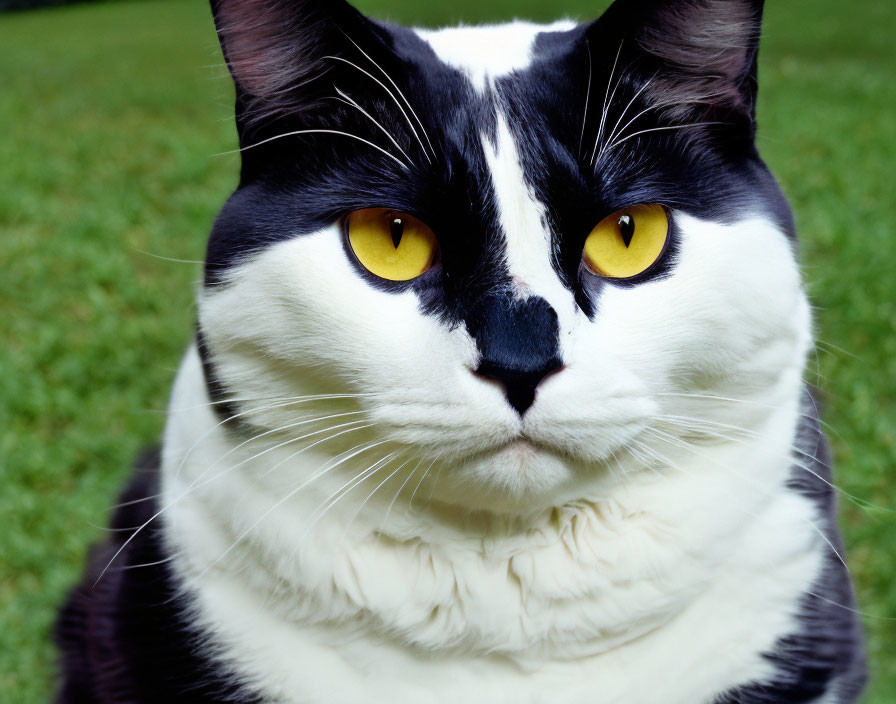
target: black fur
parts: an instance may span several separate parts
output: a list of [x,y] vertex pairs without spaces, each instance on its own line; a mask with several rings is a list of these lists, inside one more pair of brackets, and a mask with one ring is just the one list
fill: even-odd
[[[158,511],[159,462],[158,451],[148,452],[137,464],[133,481],[121,496],[121,505],[111,521],[110,539],[94,548],[83,582],[73,590],[62,611],[54,633],[61,653],[62,684],[55,704],[254,704],[260,700],[240,684],[230,671],[209,653],[208,636],[195,625],[189,597],[182,591],[173,573],[157,522],[150,523],[144,530],[134,532]],[[130,539],[126,547],[113,559],[114,554]]]

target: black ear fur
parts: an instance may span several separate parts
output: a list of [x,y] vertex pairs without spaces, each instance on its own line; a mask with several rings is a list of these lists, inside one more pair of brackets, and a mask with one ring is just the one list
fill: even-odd
[[338,55],[348,42],[347,36],[360,36],[373,25],[366,18],[343,0],[211,0],[211,7],[224,58],[234,80],[237,96],[237,121],[241,128],[268,119],[316,107],[320,98],[313,83],[330,69],[323,57],[333,54]]
[[655,100],[677,106],[679,114],[689,114],[695,105],[736,112],[753,117],[756,97],[756,66],[761,28],[764,0],[617,0],[593,27],[601,41],[608,41],[612,35],[637,47],[656,67],[657,78],[651,88],[651,95]]

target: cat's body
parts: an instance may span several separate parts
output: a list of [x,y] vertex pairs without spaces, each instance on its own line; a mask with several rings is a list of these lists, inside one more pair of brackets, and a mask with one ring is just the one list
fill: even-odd
[[[59,633],[71,660],[62,702],[504,702],[664,704],[853,703],[865,681],[862,643],[836,525],[828,454],[802,374],[811,338],[809,311],[794,258],[792,223],[785,201],[752,146],[759,2],[620,0],[593,26],[526,24],[420,33],[368,22],[346,7],[310,2],[223,2],[213,5],[226,55],[238,86],[237,118],[245,157],[241,185],[218,220],[209,248],[197,342],[187,353],[174,387],[156,495],[152,480],[136,488],[115,522],[122,534],[102,553],[64,614]],[[379,206],[415,214],[432,226],[441,253],[406,283],[372,274],[352,237],[350,213]],[[609,213],[648,202],[663,204],[671,223],[654,264],[625,280],[584,270],[581,250],[592,227]]]

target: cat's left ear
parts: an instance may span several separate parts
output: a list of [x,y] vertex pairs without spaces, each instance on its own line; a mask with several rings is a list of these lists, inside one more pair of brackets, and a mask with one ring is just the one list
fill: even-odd
[[617,0],[594,27],[605,41],[615,34],[634,44],[655,67],[657,78],[652,93],[661,100],[680,103],[682,113],[691,105],[710,106],[753,116],[757,91],[756,68],[763,12],[764,0]]
[[285,115],[295,115],[312,110],[320,105],[322,85],[319,79],[333,68],[333,62],[326,60],[344,51],[353,36],[357,41],[370,40],[374,24],[344,0],[211,0],[211,9],[225,61],[235,83],[237,103],[236,116],[240,129]]

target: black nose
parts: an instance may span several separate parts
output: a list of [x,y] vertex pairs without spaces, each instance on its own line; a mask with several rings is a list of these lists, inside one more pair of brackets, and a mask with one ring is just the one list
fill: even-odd
[[479,366],[476,373],[487,378],[493,379],[499,382],[504,386],[507,399],[511,406],[522,416],[531,406],[535,399],[537,387],[545,377],[561,368],[562,364],[557,360],[537,369],[516,369],[512,367],[505,367],[491,363],[484,363]]
[[559,351],[559,327],[556,312],[544,299],[536,297],[516,301],[511,295],[492,295],[482,300],[467,321],[467,328],[475,340],[480,353],[480,360],[475,373],[503,384],[508,402],[522,416],[533,404],[538,386],[543,379],[563,366]]

